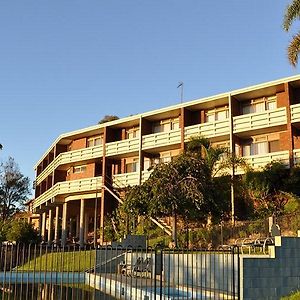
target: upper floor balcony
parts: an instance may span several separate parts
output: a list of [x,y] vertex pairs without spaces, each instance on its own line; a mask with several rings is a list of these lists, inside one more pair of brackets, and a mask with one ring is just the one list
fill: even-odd
[[118,188],[122,188],[130,186],[138,185],[139,183],[139,172],[133,172],[129,173],[126,173],[113,175],[113,187]]
[[55,185],[38,197],[33,201],[32,208],[35,209],[41,205],[49,201],[53,201],[56,197],[64,195],[75,194],[100,191],[102,184],[102,178],[100,175],[99,177],[87,178],[76,180],[60,182],[56,183]]
[[274,161],[278,161],[289,167],[290,164],[289,159],[289,151],[278,151],[280,152],[275,152],[264,154],[260,154],[248,156],[243,157],[246,161],[253,169],[257,170],[261,169],[269,163],[273,162]]
[[295,104],[290,106],[291,110],[291,122],[293,123],[295,123],[299,122],[300,124],[300,104]]
[[103,149],[102,145],[98,146],[90,147],[61,153],[37,176],[36,181],[36,185],[38,185],[50,175],[57,168],[61,165],[62,165],[94,159],[102,157],[103,153]]
[[186,127],[185,128],[185,142],[187,142],[192,136],[196,135],[200,135],[207,138],[212,138],[227,135],[231,134],[230,133],[230,128],[229,119],[224,119],[226,120],[215,121],[198,124]]
[[150,176],[152,172],[152,168],[151,170],[146,170],[142,171],[142,174],[141,183],[143,183],[148,180],[148,179]]
[[129,138],[131,139],[127,139],[113,142],[106,143],[106,156],[110,156],[128,153],[131,152],[135,152],[139,150],[139,138]]
[[299,165],[300,163],[300,149],[294,149],[293,151],[294,163],[295,165]]
[[168,131],[164,132],[161,132],[145,135],[142,138],[142,149],[144,150],[153,148],[157,147],[170,146],[168,145],[180,144],[181,140],[181,131],[180,129],[177,129]]
[[283,125],[287,124],[287,115],[285,106],[277,109],[262,111],[264,112],[251,113],[233,117],[233,132],[236,133],[262,129],[277,126]]

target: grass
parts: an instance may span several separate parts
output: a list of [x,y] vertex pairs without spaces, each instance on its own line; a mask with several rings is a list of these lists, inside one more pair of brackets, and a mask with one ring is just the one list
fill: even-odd
[[282,297],[281,300],[299,300],[300,298],[300,291],[296,292],[288,296]]
[[71,272],[71,271],[75,272],[82,271],[93,268],[95,264],[95,251],[90,250],[88,251],[64,252],[64,253],[61,252],[44,254],[33,259],[18,268],[19,271],[54,271],[60,272],[67,271]]

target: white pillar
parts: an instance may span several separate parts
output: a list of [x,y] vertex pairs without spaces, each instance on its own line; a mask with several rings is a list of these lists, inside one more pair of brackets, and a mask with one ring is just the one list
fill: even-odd
[[81,199],[80,206],[80,231],[79,242],[81,247],[84,246],[84,227],[85,223],[84,225],[85,208],[85,203],[84,199]]
[[42,215],[42,224],[41,233],[42,241],[45,241],[46,237],[45,234],[46,236],[46,212],[43,212]]
[[80,234],[80,216],[78,213],[76,216],[76,238],[79,238]]
[[55,231],[54,238],[56,242],[57,243],[59,239],[59,234],[58,230],[59,222],[59,206],[56,206],[55,211]]
[[68,204],[66,201],[64,204],[63,202],[63,206],[62,221],[62,236],[61,241],[63,246],[67,245],[66,244],[67,238],[67,212]]
[[85,213],[85,219],[84,234],[84,240],[85,244],[87,242],[88,234],[89,221],[89,217],[88,213]]
[[49,211],[48,218],[48,244],[51,244],[52,240],[52,220],[53,216],[51,208]]

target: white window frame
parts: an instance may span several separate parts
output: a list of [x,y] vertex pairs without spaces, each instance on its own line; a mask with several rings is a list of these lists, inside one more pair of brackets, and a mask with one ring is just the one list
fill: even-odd
[[87,168],[87,165],[82,165],[78,166],[74,166],[73,169],[73,174],[80,174],[86,172]]

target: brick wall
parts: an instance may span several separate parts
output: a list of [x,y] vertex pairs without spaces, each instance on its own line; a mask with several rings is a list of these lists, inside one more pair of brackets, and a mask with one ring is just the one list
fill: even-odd
[[288,97],[286,93],[287,92],[280,92],[276,94],[277,96],[277,105],[278,109],[280,107],[285,107],[289,105],[288,102]]
[[86,165],[86,171],[81,173],[74,173],[74,169],[71,167],[69,175],[66,178],[67,181],[71,180],[75,180],[85,178],[90,178],[95,176],[95,163],[91,163]]
[[80,138],[82,139],[78,139],[73,141],[72,142],[70,145],[70,151],[76,150],[84,148],[86,148],[86,138]]
[[289,132],[285,131],[286,132],[280,132],[279,135],[280,137],[279,142],[279,146],[280,150],[278,151],[285,151],[290,149],[290,145],[291,141],[290,140],[290,136]]

